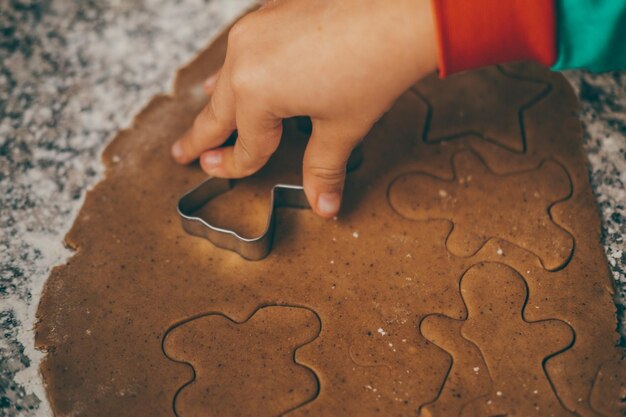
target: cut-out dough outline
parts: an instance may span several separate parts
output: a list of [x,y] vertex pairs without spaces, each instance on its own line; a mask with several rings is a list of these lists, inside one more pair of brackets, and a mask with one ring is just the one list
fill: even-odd
[[[443,376],[441,385],[436,396],[431,400],[422,404],[418,407],[420,417],[422,409],[437,402],[443,393],[454,365],[454,358],[451,353],[447,351],[426,337],[422,332],[422,325],[425,319],[432,316],[442,317],[459,322],[464,322],[467,318],[467,305],[465,304],[465,300],[462,300],[465,310],[465,318],[459,319],[455,319],[440,313],[432,313],[425,316],[421,319],[418,325],[418,332],[429,344],[433,345],[438,349],[444,352],[450,359],[450,365]],[[486,361],[480,347],[470,340],[463,338],[466,342],[476,347],[480,355],[481,360],[485,364],[485,368],[490,381],[490,385],[493,385],[493,379],[491,376],[491,372],[486,364]],[[462,274],[465,275],[469,268]],[[462,410],[465,405],[460,409]],[[460,283],[459,285],[459,291],[460,289]]]
[[[441,395],[444,389],[451,370],[454,363],[454,359],[450,353],[427,338],[422,332],[422,324],[429,316],[441,316],[456,321],[466,321],[468,318],[469,309],[461,290],[463,280],[469,271],[476,266],[487,264],[492,264],[501,265],[514,271],[518,274],[522,281],[525,288],[525,295],[520,313],[523,321],[529,324],[556,320],[566,325],[570,330],[572,334],[572,340],[567,346],[545,357],[541,363],[543,371],[550,386],[555,396],[562,407],[569,412],[576,414],[575,411],[571,410],[563,403],[549,374],[546,368],[547,361],[556,356],[572,348],[576,342],[576,330],[567,322],[557,318],[545,318],[540,320],[532,321],[527,320],[525,314],[526,309],[530,295],[530,289],[526,280],[522,273],[514,267],[503,262],[485,261],[469,266],[463,273],[459,281],[458,290],[461,295],[461,300],[465,309],[463,318],[459,319],[452,318],[444,314],[438,313],[428,314],[421,319],[418,326],[418,330],[420,334],[428,343],[433,345],[450,357],[450,367],[446,374],[440,389],[436,397],[432,400],[419,406],[419,410],[428,405],[437,401]],[[481,359],[486,363],[482,350],[472,341],[465,339],[469,342],[476,346],[481,355]],[[487,365],[487,370],[492,383],[491,372]],[[461,410],[461,415],[463,410],[470,403],[466,403]]]
[[516,80],[543,85],[543,90],[538,93],[532,98],[518,109],[517,115],[520,132],[520,136],[522,140],[522,150],[520,151],[503,144],[491,137],[477,131],[469,130],[445,136],[434,138],[429,138],[429,134],[434,111],[432,103],[428,99],[416,86],[411,87],[409,91],[425,104],[427,109],[421,138],[424,143],[431,145],[451,141],[468,137],[476,137],[485,141],[491,144],[502,148],[516,154],[525,154],[527,151],[527,141],[526,132],[524,124],[524,112],[532,107],[545,98],[552,92],[553,88],[551,84],[542,80],[519,77],[509,73],[499,65],[495,67],[504,77]]
[[180,386],[176,391],[172,400],[172,409],[175,416],[180,417],[176,410],[176,404],[178,396],[183,390],[196,381],[196,371],[193,365],[187,361],[175,359],[168,355],[166,351],[165,345],[168,335],[177,328],[198,319],[210,316],[220,316],[233,323],[239,325],[244,324],[250,320],[254,315],[262,309],[276,307],[302,309],[311,312],[316,318],[319,325],[319,329],[316,335],[310,339],[298,345],[294,350],[292,356],[293,363],[308,370],[313,376],[316,382],[317,388],[312,397],[301,403],[282,412],[279,416],[283,416],[314,401],[319,396],[320,390],[320,379],[316,372],[310,367],[297,361],[296,356],[298,350],[316,340],[320,336],[322,329],[322,320],[318,313],[310,307],[290,304],[263,304],[254,309],[244,320],[238,321],[221,312],[213,311],[198,314],[188,317],[173,324],[165,331],[161,339],[161,348],[162,352],[167,359],[173,362],[183,364],[189,367],[192,372],[192,378]]
[[[576,247],[576,240],[572,233],[563,226],[554,220],[551,212],[553,207],[570,199],[574,193],[574,185],[572,181],[571,176],[563,164],[554,159],[542,159],[537,167],[509,173],[501,174],[494,172],[480,155],[472,149],[463,149],[453,153],[450,157],[450,163],[453,175],[451,179],[443,178],[424,171],[407,171],[396,176],[389,184],[387,191],[387,201],[391,201],[390,195],[392,187],[399,178],[410,175],[418,175],[428,177],[442,182],[453,183],[458,180],[458,174],[454,162],[456,155],[463,153],[470,153],[477,158],[491,175],[501,177],[514,176],[532,172],[540,169],[546,162],[552,162],[560,166],[567,176],[569,181],[570,187],[569,193],[564,197],[553,202],[547,207],[547,214],[551,222],[565,233],[571,237],[572,241],[572,246],[569,257],[559,266],[551,269],[546,267],[542,258],[537,254],[506,239],[495,236],[490,236],[472,253],[465,256],[460,256],[453,253],[448,249],[448,240],[455,226],[453,222],[447,218],[435,218],[423,220],[408,219],[406,220],[419,222],[440,221],[447,221],[450,225],[450,229],[447,234],[445,240],[445,245],[448,252],[455,256],[467,259],[475,256],[490,240],[499,240],[506,241],[522,250],[529,252],[536,256],[544,269],[550,272],[556,272],[565,268],[569,263],[574,255]],[[401,213],[390,203],[391,209],[400,217],[407,218]]]

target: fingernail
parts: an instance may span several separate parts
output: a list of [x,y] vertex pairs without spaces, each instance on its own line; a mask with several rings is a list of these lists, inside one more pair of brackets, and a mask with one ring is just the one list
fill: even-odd
[[203,158],[203,163],[208,166],[217,166],[221,164],[222,160],[222,153],[218,151],[212,151],[204,154],[202,158]]
[[318,208],[319,212],[323,215],[334,215],[338,212],[340,207],[341,197],[339,193],[335,192],[331,193],[323,193],[319,195],[318,200]]
[[179,143],[181,142],[175,142],[171,149],[171,153],[174,158],[178,160],[179,159],[183,156],[183,152],[182,145]]

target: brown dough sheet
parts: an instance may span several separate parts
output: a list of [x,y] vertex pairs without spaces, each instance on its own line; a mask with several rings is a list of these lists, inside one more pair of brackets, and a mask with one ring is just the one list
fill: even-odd
[[[515,64],[458,75],[444,81],[429,76],[401,97],[364,140],[362,165],[348,176],[344,208],[338,219],[323,220],[307,210],[281,209],[273,252],[263,261],[251,262],[183,232],[175,209],[179,196],[205,178],[197,166],[177,166],[168,155],[171,144],[187,128],[206,101],[201,89],[202,79],[220,66],[225,48],[224,35],[178,74],[174,95],[155,97],[135,119],[134,125],[117,136],[105,152],[106,176],[89,194],[66,240],[77,252],[65,265],[53,269],[38,309],[37,347],[48,351],[41,368],[55,416],[77,416],[368,416],[461,415],[484,417],[488,411],[511,415],[600,416],[605,408],[591,404],[608,392],[619,392],[611,372],[619,357],[611,281],[599,239],[600,225],[583,154],[576,99],[563,77],[531,64]],[[217,224],[251,236],[263,228],[269,209],[269,190],[275,182],[297,182],[306,136],[286,122],[284,144],[265,169],[211,201],[201,212]],[[449,199],[461,198],[443,207],[439,190]]]

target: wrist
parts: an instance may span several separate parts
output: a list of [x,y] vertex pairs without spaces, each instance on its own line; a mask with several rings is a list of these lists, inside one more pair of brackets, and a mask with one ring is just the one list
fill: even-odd
[[437,68],[437,44],[436,29],[433,9],[431,0],[404,0],[404,14],[406,21],[406,31],[405,35],[408,41],[406,49],[410,57],[409,62],[413,73],[410,85],[415,83],[429,73],[434,72]]

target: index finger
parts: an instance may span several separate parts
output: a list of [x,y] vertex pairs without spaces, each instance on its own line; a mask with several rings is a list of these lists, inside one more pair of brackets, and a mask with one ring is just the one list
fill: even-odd
[[178,140],[174,144],[171,151],[173,158],[178,162],[184,164],[191,162],[199,157],[204,151],[215,148],[224,143],[236,128],[235,107],[235,103],[234,96],[229,83],[225,76],[221,75],[217,81],[214,93],[209,102],[197,116],[191,128]]

